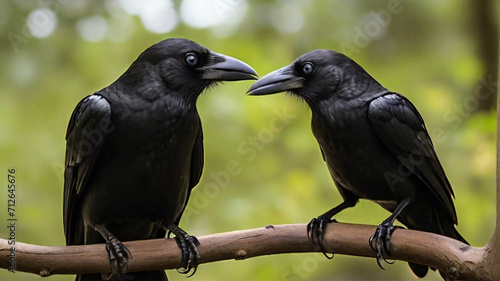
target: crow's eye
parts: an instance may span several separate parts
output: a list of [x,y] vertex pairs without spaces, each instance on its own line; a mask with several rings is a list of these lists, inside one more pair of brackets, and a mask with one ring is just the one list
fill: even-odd
[[188,65],[195,66],[198,62],[198,58],[196,54],[192,53],[187,53],[185,57],[185,60]]
[[308,62],[307,62],[303,64],[302,68],[302,72],[306,75],[308,75],[312,73],[314,69],[314,65],[312,63]]

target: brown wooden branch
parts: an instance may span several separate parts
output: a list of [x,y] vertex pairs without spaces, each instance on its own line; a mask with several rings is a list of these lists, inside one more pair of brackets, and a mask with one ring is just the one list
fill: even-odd
[[[488,248],[475,248],[446,237],[429,233],[402,229],[396,229],[391,242],[391,259],[410,261],[431,266],[441,271],[451,273],[459,279],[476,280],[494,280],[495,275],[483,266],[482,262]],[[310,252],[318,252],[319,248],[307,239],[305,223],[285,225],[268,226],[261,228],[229,232],[198,237],[201,244],[198,248],[202,257],[202,263],[233,259],[240,260],[258,256],[285,253]],[[80,246],[41,246],[15,242],[15,253],[16,270],[40,275],[109,272],[109,264],[104,244]],[[124,242],[133,255],[133,259],[129,259],[128,272],[148,270],[171,269],[179,267],[181,260],[180,250],[173,239],[155,239],[129,242]],[[331,223],[326,229],[324,245],[328,252],[332,253],[371,257],[376,257],[368,243],[369,236],[376,230],[374,226],[359,225],[339,223]],[[11,250],[7,240],[0,238],[0,267],[8,269]],[[197,274],[203,274],[201,269]]]
[[[493,236],[485,247],[485,254],[484,258],[478,266],[488,269],[487,270],[490,274],[491,278],[500,276],[500,89],[499,85],[500,81],[500,71],[497,70],[497,100],[497,133],[496,172],[497,207],[496,224],[495,231]],[[500,61],[498,61],[497,68],[499,64],[500,66]]]

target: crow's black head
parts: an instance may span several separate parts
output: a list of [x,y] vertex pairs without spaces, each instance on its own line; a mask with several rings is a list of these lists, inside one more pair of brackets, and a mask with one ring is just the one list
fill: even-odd
[[325,99],[333,98],[340,99],[350,99],[360,95],[371,85],[376,85],[380,86],[362,67],[345,55],[329,50],[322,49],[309,52],[297,58],[294,62],[287,66],[272,72],[261,78],[251,86],[248,92],[251,95],[263,95],[272,94],[284,91],[288,91],[298,96],[311,105]]
[[191,97],[196,97],[207,87],[219,81],[231,81],[257,79],[258,75],[249,65],[241,61],[231,57],[213,52],[206,48],[190,40],[178,38],[164,40],[146,49],[132,64],[125,74],[120,79],[128,84],[142,85],[141,89],[147,90],[149,88],[160,86],[170,93],[181,93]]

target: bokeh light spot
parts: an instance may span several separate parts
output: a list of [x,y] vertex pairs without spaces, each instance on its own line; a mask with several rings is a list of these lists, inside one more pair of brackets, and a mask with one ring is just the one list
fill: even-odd
[[81,37],[88,41],[92,42],[96,42],[100,41],[105,37],[108,26],[107,21],[103,17],[99,15],[95,15],[78,20],[76,27],[78,32]]
[[38,38],[44,38],[50,36],[54,31],[57,25],[57,16],[52,10],[44,8],[39,8],[41,9],[36,9],[31,12],[26,19],[26,23],[29,31],[32,36]]

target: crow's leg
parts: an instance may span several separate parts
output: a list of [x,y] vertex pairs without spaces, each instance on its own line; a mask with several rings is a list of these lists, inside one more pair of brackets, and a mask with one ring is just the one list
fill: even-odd
[[390,241],[393,233],[395,229],[400,227],[393,225],[395,220],[405,207],[411,202],[411,198],[407,198],[401,201],[393,213],[377,227],[375,233],[370,236],[369,241],[370,246],[377,254],[377,263],[380,268],[384,269],[380,262],[382,258],[386,263],[391,264],[394,262],[389,262],[384,256],[384,251],[390,255]]
[[159,225],[159,227],[168,232],[168,236],[171,233],[175,235],[175,239],[178,245],[182,252],[182,262],[181,266],[183,270],[178,269],[178,273],[187,274],[193,270],[193,271],[188,277],[193,275],[196,272],[198,264],[201,262],[201,257],[196,246],[200,245],[199,241],[195,236],[191,236],[175,224],[172,223],[167,225]]
[[336,222],[336,220],[330,218],[347,208],[355,206],[358,200],[355,200],[347,200],[323,214],[313,219],[308,223],[307,228],[307,235],[310,241],[313,242],[316,240],[321,249],[323,254],[329,259],[333,258],[333,256],[328,256],[323,246],[323,237],[325,228],[328,223],[332,222]]
[[101,274],[105,280],[120,280],[123,274],[126,270],[128,264],[128,260],[129,254],[132,259],[130,251],[102,224],[100,224],[95,226],[95,230],[99,232],[103,236],[106,241],[106,249],[108,253],[110,265],[110,274]]

